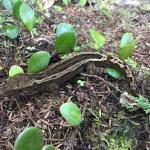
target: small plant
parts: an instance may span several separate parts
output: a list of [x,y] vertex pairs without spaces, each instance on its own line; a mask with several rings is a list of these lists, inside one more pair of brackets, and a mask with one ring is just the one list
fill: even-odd
[[45,51],[41,51],[34,53],[30,58],[27,63],[28,64],[28,68],[29,72],[33,73],[37,73],[45,69],[48,65],[51,57],[49,53]]
[[13,3],[12,2],[11,0],[2,0],[2,3],[5,9],[7,10],[11,10],[12,8]]
[[15,65],[11,66],[11,67],[9,71],[9,77],[12,77],[18,74],[24,74],[24,71],[23,70],[20,66]]
[[[31,32],[35,23],[36,20],[34,11],[32,9],[29,5],[24,2],[22,1],[24,0],[17,0],[13,1],[9,0],[3,0],[3,6],[7,9],[12,9],[12,12],[13,16],[19,21],[20,19],[25,26],[29,32]],[[17,29],[18,30],[16,26],[12,25],[11,24],[11,28],[9,24],[9,29],[11,33],[9,33],[9,35],[6,31],[7,38],[8,37],[12,39],[15,39],[16,38],[18,34],[18,33]],[[14,31],[15,29],[15,33]],[[11,37],[10,35],[11,34]]]
[[110,67],[106,67],[105,70],[109,75],[117,79],[119,79],[123,76],[122,73],[118,70],[114,69]]
[[[136,69],[137,65],[135,61],[134,61],[130,58],[128,57],[131,57],[133,50],[134,52],[135,46],[135,42],[133,38],[131,33],[125,33],[122,38],[120,44],[119,54],[118,54],[120,59],[125,61],[128,64],[134,69]],[[123,76],[121,72],[120,71],[110,67],[106,67],[108,68],[105,68],[106,72],[113,77],[118,79],[122,77]]]
[[77,105],[72,102],[65,102],[67,103],[63,103],[60,108],[60,112],[61,114],[70,125],[75,126],[79,125],[80,124],[82,119],[81,114],[81,112]]
[[31,32],[33,28],[35,21],[35,16],[34,12],[28,4],[24,3],[22,3],[19,9],[20,17],[24,25],[25,25],[29,32]]
[[86,82],[86,81],[81,80],[77,80],[77,85],[78,83],[80,87],[84,87]]
[[65,23],[61,23],[57,26],[56,33],[55,49],[58,53],[68,53],[72,51],[72,50],[75,46],[77,39],[76,32],[72,25]]
[[10,24],[6,26],[5,29],[5,36],[9,37],[7,38],[13,39],[17,38],[18,34],[19,34],[19,30],[17,26]]
[[44,144],[43,135],[42,131],[38,128],[34,127],[29,127],[25,129],[19,134],[19,135],[15,142],[14,149],[17,150],[41,150]]
[[34,51],[35,49],[35,47],[33,45],[32,47],[28,46],[27,49],[29,51]]
[[104,36],[100,33],[94,29],[91,29],[90,32],[91,36],[93,40],[94,41],[93,46],[95,49],[99,49],[103,47],[106,41]]
[[56,150],[54,146],[52,145],[48,145],[42,146],[44,145],[43,134],[41,130],[39,128],[35,127],[30,127],[26,128],[20,133],[15,142],[14,146],[14,150]]
[[128,59],[126,58],[131,57],[133,50],[134,52],[135,46],[135,42],[133,38],[132,34],[127,32],[127,33],[124,34],[121,40],[120,45],[119,53],[119,57],[121,60]]
[[13,16],[18,20],[20,20],[20,8],[23,2],[22,0],[16,0],[13,4]]

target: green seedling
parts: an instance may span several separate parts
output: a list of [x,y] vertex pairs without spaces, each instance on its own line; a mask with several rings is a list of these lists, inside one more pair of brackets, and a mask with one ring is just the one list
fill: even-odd
[[22,0],[16,0],[13,4],[13,15],[18,21],[20,18],[20,7],[22,4],[23,3]]
[[24,71],[23,70],[20,66],[15,65],[11,66],[11,67],[9,71],[9,77],[12,77],[18,74],[24,74]]
[[120,71],[110,67],[106,67],[105,70],[109,75],[117,79],[119,79],[123,76],[121,72]]
[[20,133],[15,142],[14,146],[14,150],[58,150],[60,149],[56,149],[53,145],[47,145],[43,146],[44,142],[43,138],[43,134],[41,130],[39,128],[35,127],[30,127],[26,128]]
[[35,48],[33,45],[32,47],[28,46],[27,49],[28,51],[32,51],[36,49]]
[[56,33],[55,49],[58,53],[68,53],[72,51],[72,50],[75,46],[77,39],[76,32],[72,25],[65,23],[61,23],[57,26]]
[[56,31],[56,35],[57,37],[67,32],[74,32],[75,35],[76,33],[76,32],[72,25],[67,23],[62,23],[58,24]]
[[2,0],[3,5],[6,10],[11,10],[13,6],[12,0]]
[[80,87],[84,87],[86,82],[86,81],[81,80],[77,80],[77,85],[78,83]]
[[94,47],[95,49],[99,49],[103,47],[106,41],[104,36],[100,33],[94,29],[91,29],[90,32],[92,38],[95,43],[94,42]]
[[37,73],[45,69],[48,65],[51,57],[49,53],[45,51],[41,51],[34,53],[30,58],[27,63],[29,72],[33,73]]
[[5,34],[8,38],[13,39],[17,38],[18,34],[19,34],[19,30],[17,26],[10,24],[6,26],[5,29]]
[[13,15],[17,20],[21,20],[29,32],[31,32],[35,23],[35,14],[31,7],[27,4],[25,3],[21,0],[16,0],[15,2],[14,0],[13,7]]
[[76,126],[80,124],[82,119],[81,114],[81,112],[77,105],[72,102],[67,102],[63,104],[62,104],[60,108],[60,112],[61,114],[68,123],[73,126]]
[[32,31],[35,21],[35,16],[34,12],[31,7],[27,4],[26,3],[22,3],[19,10],[20,16],[21,19],[23,23],[30,33]]
[[135,42],[131,33],[125,33],[122,38],[120,44],[119,54],[119,58],[122,60],[127,59],[129,56],[130,58],[134,50],[136,45],[135,46]]
[[19,134],[19,135],[15,142],[14,149],[17,150],[41,150],[43,146],[44,142],[43,138],[43,134],[41,130],[39,128],[33,127],[29,127],[25,129]]

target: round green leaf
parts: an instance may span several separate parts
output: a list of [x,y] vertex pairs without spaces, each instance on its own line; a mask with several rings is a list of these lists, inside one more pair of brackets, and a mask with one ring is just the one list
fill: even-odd
[[14,149],[17,150],[41,150],[44,143],[43,139],[43,135],[42,131],[38,128],[34,127],[29,127],[25,129],[19,134],[19,135],[16,141],[15,142]]
[[113,77],[117,79],[121,78],[123,76],[121,72],[118,70],[114,69],[110,67],[106,67],[105,69],[108,74]]
[[30,32],[31,32],[34,24],[35,19],[35,15],[33,10],[32,9],[28,4],[24,3],[22,3],[20,7],[20,17],[22,21],[28,30]]
[[13,5],[13,15],[18,21],[20,18],[20,7],[22,3],[22,0],[16,0]]
[[56,31],[56,35],[57,37],[61,35],[62,34],[66,33],[67,32],[74,32],[75,35],[76,33],[76,32],[72,25],[67,23],[60,23],[57,27]]
[[81,112],[77,105],[71,102],[67,102],[63,104],[62,104],[60,108],[60,112],[61,114],[70,125],[75,126],[79,125],[81,122]]
[[104,46],[105,42],[106,41],[104,36],[100,33],[95,30],[96,29],[92,29],[91,28],[90,33],[92,37],[92,38],[96,44],[97,46],[98,44],[98,48],[102,48]]
[[55,147],[52,145],[46,145],[41,149],[44,150],[55,150]]
[[24,71],[20,66],[14,65],[12,66],[11,67],[9,71],[9,77],[12,77],[18,74],[24,74]]
[[74,32],[66,32],[62,34],[56,38],[55,45],[55,50],[59,53],[67,53],[71,52],[74,47],[76,43],[76,34],[75,36]]
[[12,0],[3,0],[2,3],[3,1],[3,5],[5,9],[10,10],[12,9]]
[[133,50],[134,52],[135,46],[135,42],[133,38],[131,33],[125,33],[122,38],[120,43],[119,56],[120,59],[123,60],[129,57],[131,57]]
[[49,53],[45,51],[41,51],[34,53],[28,61],[27,64],[28,64],[28,68],[29,72],[33,73],[37,73],[45,69],[48,65],[51,57]]
[[19,32],[19,30],[17,26],[13,25],[9,24],[11,25],[7,25],[5,28],[5,34],[8,38],[13,39],[14,39],[18,36]]
[[58,53],[67,53],[71,52],[71,51],[74,47],[76,43],[77,38],[76,36],[76,32],[72,25],[67,23],[61,23],[57,26],[56,33],[55,49]]

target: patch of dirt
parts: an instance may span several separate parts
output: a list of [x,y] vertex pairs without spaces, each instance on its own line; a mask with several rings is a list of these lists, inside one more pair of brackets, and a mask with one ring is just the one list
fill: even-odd
[[[27,98],[25,97],[18,99],[11,97],[4,97],[0,99],[0,149],[5,150],[9,150],[13,149],[14,142],[18,134],[27,126],[36,126],[41,128],[44,133],[45,144],[51,143],[62,150],[97,150],[114,149],[114,142],[121,137],[128,140],[123,142],[137,150],[145,150],[150,147],[149,138],[150,134],[149,123],[149,115],[144,113],[141,109],[135,112],[131,112],[121,106],[119,102],[120,94],[122,94],[103,82],[96,79],[86,78],[82,76],[78,76],[78,77],[67,82],[58,89],[59,96],[57,97],[51,93],[44,93]],[[112,17],[107,17],[90,7],[82,7],[68,6],[63,13],[57,13],[52,10],[52,17],[55,22],[65,22],[73,24],[77,31],[78,35],[78,45],[88,44],[91,40],[89,30],[94,28],[102,33],[107,39],[106,46],[101,51],[101,53],[117,53],[119,46],[119,42],[124,32],[132,32],[136,40],[137,46],[136,50],[134,53],[133,58],[138,62],[139,66],[143,65],[149,68],[150,66],[150,31],[148,25],[150,21],[150,13],[142,13],[138,8],[128,8],[115,6]],[[35,46],[36,49],[42,49],[53,53],[55,36],[54,31],[55,24],[50,24],[44,22],[36,27],[39,34],[33,38],[23,29],[21,30],[21,34],[18,39],[11,41],[0,35],[1,42],[0,49],[0,64],[4,69],[0,71],[1,83],[8,75],[8,71],[11,65],[17,64],[26,68],[27,59],[37,50],[31,52],[26,50],[27,46]],[[71,97],[72,101],[78,105],[81,109],[84,120],[79,127],[70,127],[62,118],[59,112],[59,108],[61,104],[67,101]],[[142,87],[140,93],[150,99],[150,82],[141,80],[138,85]],[[82,79],[87,81],[85,87],[80,87],[76,82],[77,79]],[[111,78],[102,72],[100,75],[106,80],[111,81]],[[83,51],[87,51],[90,47],[83,47]],[[113,82],[114,85],[121,87],[117,82]]]

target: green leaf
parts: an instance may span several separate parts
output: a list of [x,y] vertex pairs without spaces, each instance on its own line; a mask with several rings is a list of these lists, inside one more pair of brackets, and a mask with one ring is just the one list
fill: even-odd
[[8,38],[13,39],[17,38],[18,34],[19,34],[19,30],[17,26],[9,24],[9,26],[8,24],[5,28],[5,34]]
[[41,51],[34,53],[30,58],[27,63],[29,72],[33,73],[37,73],[45,69],[48,65],[51,57],[49,53],[45,51]]
[[120,43],[119,56],[120,59],[123,60],[129,57],[131,57],[133,51],[134,51],[136,44],[135,46],[135,42],[133,38],[132,34],[127,32],[127,33],[124,34],[122,38]]
[[86,81],[81,80],[77,80],[77,84],[79,84],[82,88],[83,86],[84,88]]
[[10,10],[12,9],[13,5],[12,0],[3,0],[2,3],[3,1],[3,5],[5,9]]
[[42,131],[38,128],[34,127],[29,127],[25,129],[19,134],[19,135],[16,141],[15,142],[14,149],[17,150],[41,150],[44,143],[43,139],[43,135]]
[[81,122],[81,112],[77,105],[71,102],[67,102],[63,104],[62,104],[60,108],[60,112],[61,114],[70,125],[75,126],[79,125]]
[[137,69],[137,62],[133,60],[133,59],[128,57],[128,58],[124,60],[126,63],[134,69]]
[[24,74],[24,71],[20,66],[14,65],[12,66],[11,67],[9,71],[9,77],[12,77],[18,74]]
[[90,32],[91,36],[94,41],[98,46],[98,48],[102,48],[104,45],[106,41],[104,36],[100,33],[95,30],[96,29],[91,29]]
[[35,21],[35,16],[34,12],[31,7],[27,4],[26,3],[22,3],[22,5],[20,7],[20,17],[22,21],[28,30],[30,32],[31,32]]
[[67,32],[63,34],[56,38],[55,45],[55,50],[59,53],[67,53],[71,52],[74,47],[75,47],[76,41],[76,35],[72,32]]
[[67,6],[68,6],[71,1],[72,0],[62,0],[64,5]]
[[114,69],[110,67],[106,67],[105,70],[109,75],[117,79],[121,78],[123,76],[121,72],[118,70]]
[[61,23],[57,26],[56,33],[55,49],[55,50],[60,53],[67,53],[71,52],[71,51],[74,47],[76,43],[77,38],[76,36],[76,32],[72,25],[65,23]]
[[67,32],[74,32],[72,33],[76,34],[76,32],[72,25],[67,23],[61,23],[59,24],[58,25],[56,31],[56,37],[58,37],[63,34]]
[[136,100],[141,108],[148,114],[149,112],[150,114],[150,103],[148,99],[142,96],[140,96],[136,98]]
[[13,15],[18,21],[20,18],[20,7],[22,4],[22,0],[16,0],[13,5]]
[[87,0],[79,0],[79,1],[78,5],[81,6],[85,6],[87,2]]
[[44,150],[55,150],[55,147],[52,145],[46,145],[41,149]]

